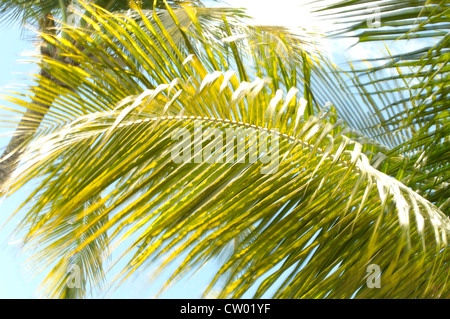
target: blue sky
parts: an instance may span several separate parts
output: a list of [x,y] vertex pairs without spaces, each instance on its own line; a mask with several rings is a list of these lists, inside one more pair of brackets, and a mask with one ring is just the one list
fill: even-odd
[[[0,229],[0,298],[27,298],[32,297],[33,292],[37,286],[39,280],[25,280],[25,274],[22,269],[21,266],[25,260],[24,255],[20,253],[16,246],[8,244],[13,240],[10,236],[14,223],[13,221]],[[15,85],[26,85],[26,80],[27,76],[23,73],[31,73],[36,66],[18,62],[21,53],[33,49],[32,44],[21,39],[19,27],[9,27],[1,26],[0,31],[0,41],[5,45],[0,52],[0,85],[2,93],[9,87]],[[18,205],[20,196],[14,196],[0,203],[0,222],[2,226],[6,220],[11,214],[16,206]],[[3,148],[7,139],[2,137],[0,140],[1,146]],[[2,100],[1,105],[10,107],[13,105]],[[1,127],[0,132],[4,133],[6,130]]]

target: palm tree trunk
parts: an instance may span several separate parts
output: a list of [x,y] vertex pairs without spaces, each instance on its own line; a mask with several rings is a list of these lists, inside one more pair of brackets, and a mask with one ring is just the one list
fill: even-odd
[[[27,109],[26,113],[23,116],[14,134],[2,155],[0,159],[0,189],[2,189],[5,182],[7,181],[14,171],[18,164],[20,156],[26,146],[29,139],[37,130],[45,115],[45,113],[36,111],[35,109],[42,108],[48,109],[49,106],[34,99],[30,102],[37,108],[33,109]],[[40,72],[42,76],[43,72]]]

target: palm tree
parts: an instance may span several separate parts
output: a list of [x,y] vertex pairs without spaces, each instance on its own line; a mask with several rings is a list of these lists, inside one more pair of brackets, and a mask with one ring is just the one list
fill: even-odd
[[[85,5],[85,19],[92,29],[63,28],[67,39],[44,33],[43,38],[75,62],[73,66],[46,55],[39,64],[58,81],[44,82],[39,91],[55,99],[41,126],[21,156],[16,176],[5,185],[8,196],[25,185],[33,190],[17,213],[25,211],[19,230],[26,232],[24,243],[40,249],[33,261],[39,263],[58,260],[44,284],[46,294],[57,297],[69,295],[67,268],[81,258],[84,292],[105,278],[97,267],[109,253],[110,244],[116,240],[127,248],[119,258],[128,262],[117,278],[118,282],[163,259],[162,270],[183,254],[187,254],[167,284],[225,252],[225,259],[206,292],[217,289],[219,297],[240,297],[257,283],[254,297],[297,298],[416,298],[449,298],[448,213],[448,161],[442,158],[448,148],[448,118],[439,113],[447,98],[442,95],[448,87],[447,61],[423,51],[430,59],[411,54],[395,58],[382,68],[396,67],[398,74],[392,78],[408,84],[385,89],[380,67],[365,71],[372,79],[364,83],[359,69],[342,72],[316,50],[307,46],[308,40],[281,28],[242,24],[243,13],[235,9],[211,9],[188,6],[151,11],[139,9],[116,15],[97,6]],[[367,285],[367,268],[376,264],[382,272],[380,289]],[[373,30],[360,35],[360,39],[394,34],[392,30]],[[399,102],[405,109],[405,118],[385,117]],[[191,155],[191,160],[173,161],[174,149]],[[436,9],[422,27],[431,26],[443,13]],[[224,139],[220,132],[240,132],[241,139]],[[263,158],[269,154],[276,165],[269,170]],[[417,97],[406,101],[394,99],[406,92]],[[263,155],[256,146],[269,136]],[[370,118],[361,113],[363,106],[375,114]],[[343,1],[339,7],[352,6],[360,1]],[[443,2],[438,6],[448,13],[448,5]],[[437,69],[441,77],[430,80]],[[415,68],[426,69],[427,74],[418,73]],[[441,44],[432,47],[442,53]],[[343,31],[361,30],[353,26]],[[406,65],[412,72],[403,74]],[[431,116],[432,125],[424,123]]]

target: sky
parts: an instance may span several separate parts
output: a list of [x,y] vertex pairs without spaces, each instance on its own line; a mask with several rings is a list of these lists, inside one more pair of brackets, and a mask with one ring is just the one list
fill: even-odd
[[[25,260],[24,256],[21,254],[9,244],[13,239],[9,236],[13,228],[13,222],[0,229],[0,298],[27,298],[32,296],[32,292],[36,286],[36,281],[25,281],[23,272],[21,266]],[[2,50],[0,50],[0,86],[2,94],[7,89],[16,86],[26,87],[27,77],[24,73],[33,72],[34,67],[33,65],[17,62],[22,58],[19,54],[33,49],[31,43],[20,39],[20,29],[17,27],[8,27],[0,26],[0,41],[4,44]],[[7,218],[12,214],[14,209],[19,203],[20,196],[14,196],[0,203],[0,225],[3,225]],[[2,148],[6,144],[3,135],[0,140]],[[12,104],[1,101],[1,105],[12,107]],[[5,132],[5,128],[0,128],[1,133]]]
[[[36,292],[40,283],[44,277],[42,273],[37,273],[36,269],[26,270],[23,266],[29,255],[23,252],[15,239],[10,236],[19,218],[14,218],[7,224],[0,229],[0,298],[35,298],[40,297]],[[36,73],[37,69],[35,65],[21,61],[35,49],[30,41],[22,38],[19,25],[9,26],[0,25],[0,43],[4,44],[0,54],[0,89],[1,93],[12,87],[16,90],[23,91],[30,83],[28,74]],[[282,25],[293,27],[300,24],[310,26],[314,24],[319,28],[328,29],[330,21],[323,21],[317,24],[304,8],[299,6],[297,0],[278,0],[275,7],[272,0],[227,0],[230,5],[238,7],[247,7],[249,14],[255,18],[255,24],[262,24]],[[140,274],[124,284],[118,290],[107,295],[92,294],[91,297],[126,298],[153,298],[171,271],[170,269],[151,283],[147,274]],[[192,277],[179,282],[159,297],[168,298],[200,298],[202,290],[206,287],[215,272],[217,264],[213,261]],[[373,57],[381,53],[381,49],[368,46],[358,46],[345,50],[356,41],[351,38],[337,42],[323,42],[327,49],[339,62],[347,58]],[[20,192],[0,203],[0,227],[7,219],[15,210],[24,196],[24,192]],[[9,139],[2,136],[0,140],[0,147],[4,147]],[[0,101],[0,106],[13,107],[11,103]],[[4,134],[7,130],[0,128],[0,134]],[[414,49],[411,43],[410,50]],[[395,46],[390,47],[395,51]]]

